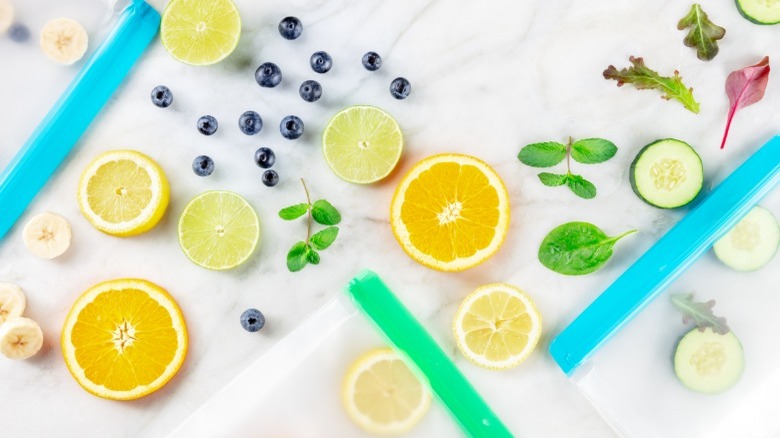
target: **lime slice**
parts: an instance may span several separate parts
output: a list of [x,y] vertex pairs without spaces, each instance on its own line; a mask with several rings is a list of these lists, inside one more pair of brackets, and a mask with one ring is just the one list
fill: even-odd
[[332,118],[325,129],[323,136],[323,153],[328,164],[337,176],[349,182],[364,184],[376,182],[388,176],[398,163],[403,149],[403,137],[399,126],[390,114],[378,108],[370,106],[352,106],[341,111]]
[[160,34],[163,45],[174,58],[185,63],[195,65],[209,65],[221,61],[233,52],[237,45],[241,34],[241,20],[235,4],[230,0],[172,0],[166,8],[162,18]]
[[259,241],[259,220],[254,210],[246,200],[235,193],[224,191],[210,191],[196,197],[187,204],[179,220],[178,231],[180,244],[187,257],[199,266],[214,270],[225,270],[233,268],[243,263],[252,255]]

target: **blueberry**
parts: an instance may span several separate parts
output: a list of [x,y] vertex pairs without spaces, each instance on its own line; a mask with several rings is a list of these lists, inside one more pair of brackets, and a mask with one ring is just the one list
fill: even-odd
[[273,187],[273,186],[277,185],[278,181],[279,181],[279,177],[276,171],[272,170],[266,170],[262,175],[262,180],[263,184],[269,187]]
[[304,125],[302,120],[298,117],[293,115],[285,116],[280,123],[280,131],[283,137],[287,139],[297,139],[303,134],[304,130]]
[[326,73],[331,69],[332,65],[332,58],[327,52],[321,51],[313,53],[310,59],[310,64],[313,70],[318,73]]
[[279,32],[284,39],[290,40],[294,40],[301,36],[303,29],[301,21],[296,17],[289,16],[285,18],[279,23],[278,28]]
[[203,155],[195,158],[192,165],[192,168],[195,174],[199,176],[204,177],[208,176],[212,174],[214,170],[214,161],[208,156]]
[[282,73],[280,68],[275,64],[271,62],[266,62],[259,66],[255,73],[256,82],[262,87],[272,88],[278,86],[282,79]]
[[267,169],[273,166],[275,162],[275,154],[271,148],[265,147],[261,147],[255,152],[254,159],[257,165],[261,168]]
[[258,309],[250,308],[242,313],[240,320],[242,327],[249,332],[256,332],[263,328],[265,324],[265,317]]
[[199,118],[197,125],[198,130],[203,134],[208,136],[212,135],[216,132],[218,128],[218,124],[217,119],[210,115],[206,115]]
[[406,79],[402,77],[399,77],[392,81],[390,87],[390,91],[393,97],[397,99],[404,99],[410,94],[411,90],[411,86],[410,82]]
[[260,132],[263,126],[263,122],[262,119],[258,113],[254,111],[246,111],[240,116],[239,121],[239,126],[242,132],[247,135],[254,135]]
[[370,71],[376,71],[381,67],[382,63],[382,59],[380,55],[375,52],[367,52],[362,59],[362,63],[365,68]]
[[7,31],[10,39],[15,42],[20,43],[26,42],[30,37],[30,32],[28,27],[23,24],[19,23],[13,23]]
[[321,97],[322,93],[322,89],[321,85],[317,81],[311,80],[307,80],[302,83],[299,89],[299,93],[303,100],[308,102],[312,102],[317,101]]
[[163,85],[159,85],[152,90],[151,95],[151,99],[153,104],[161,108],[166,108],[172,104],[173,98],[172,93],[169,88]]

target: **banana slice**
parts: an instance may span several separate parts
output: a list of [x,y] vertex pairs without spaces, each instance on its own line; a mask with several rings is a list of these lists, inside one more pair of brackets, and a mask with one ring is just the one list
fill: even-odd
[[41,349],[43,342],[43,334],[39,325],[34,321],[28,318],[18,317],[7,320],[0,328],[0,352],[7,357],[11,359],[21,360],[26,359],[34,355]]
[[23,232],[23,238],[25,245],[30,252],[39,257],[45,259],[52,259],[61,255],[69,248],[71,241],[71,227],[67,220],[61,216],[54,213],[48,212],[39,214],[30,219],[25,226]]
[[80,23],[72,19],[63,17],[51,20],[44,26],[41,32],[40,43],[44,53],[48,57],[52,60],[58,63],[67,65],[72,64],[81,59],[86,52],[88,45],[88,36],[86,31]]
[[13,5],[10,0],[0,0],[0,34],[4,34],[10,27],[13,22],[14,18],[15,10]]
[[0,327],[5,321],[21,316],[26,306],[26,296],[20,287],[11,283],[0,283]]

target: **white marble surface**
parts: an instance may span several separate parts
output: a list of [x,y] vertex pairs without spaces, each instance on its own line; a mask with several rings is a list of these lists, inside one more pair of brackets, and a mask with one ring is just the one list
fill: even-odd
[[[0,421],[2,436],[161,437],[337,293],[362,266],[372,268],[385,277],[519,437],[614,437],[614,433],[555,365],[547,352],[549,340],[682,214],[647,207],[633,195],[627,181],[628,165],[639,148],[656,138],[675,137],[691,142],[702,155],[708,180],[718,180],[780,127],[780,89],[772,78],[764,101],[737,114],[726,151],[717,150],[728,106],[723,87],[727,72],[759,61],[764,54],[777,59],[780,27],[758,27],[741,18],[731,1],[701,1],[713,20],[728,29],[717,59],[707,63],[698,60],[675,26],[690,4],[672,1],[545,1],[237,0],[245,28],[238,51],[222,64],[200,69],[175,62],[157,40],[63,167],[24,216],[48,210],[62,214],[72,222],[75,243],[69,253],[54,261],[38,260],[24,249],[19,226],[0,245],[0,281],[16,281],[28,292],[28,314],[41,323],[47,341],[41,354],[23,363],[0,359]],[[125,276],[143,277],[163,285],[176,297],[187,318],[191,344],[186,364],[176,378],[159,392],[138,401],[122,403],[98,399],[84,392],[67,373],[58,344],[61,325],[72,302],[86,287],[103,280]],[[403,172],[419,159],[439,151],[475,154],[492,164],[505,180],[512,200],[512,223],[503,249],[484,265],[458,275],[430,271],[409,259],[394,241],[387,219],[390,197]],[[158,227],[141,237],[120,240],[95,231],[79,213],[74,196],[79,173],[98,152],[114,148],[135,148],[159,160],[171,180],[172,198],[167,215]],[[546,330],[540,347],[526,363],[505,373],[476,369],[455,352],[449,325],[460,300],[475,287],[495,280],[515,283],[533,295],[543,315]],[[175,221],[190,197],[209,189],[231,189],[247,197],[260,214],[264,236],[258,253],[244,268],[231,272],[208,272],[190,263],[177,247]],[[319,135],[329,116],[342,107],[359,103],[379,105],[397,117],[408,145],[398,171],[385,182],[365,188],[340,181],[327,167],[319,149]],[[47,64],[33,42],[22,47],[0,38],[0,167],[7,163],[78,66],[67,68]],[[596,200],[579,200],[566,190],[546,188],[515,157],[521,145],[534,142],[601,135],[614,141],[620,149],[615,159],[597,167],[576,166],[600,188]],[[535,258],[539,242],[550,228],[571,220],[593,221],[611,234],[637,227],[641,233],[620,245],[613,260],[601,272],[581,278],[562,277],[543,268]],[[315,197],[328,197],[344,214],[342,233],[335,245],[323,253],[321,264],[293,275],[285,269],[285,251],[305,232],[301,223],[285,223],[275,216],[279,208],[303,199],[299,178],[305,176]],[[667,74],[678,68],[702,105],[698,116],[648,90],[619,89],[600,75],[606,65],[626,66],[630,55],[644,56],[649,66]],[[64,14],[82,18],[95,41],[105,28],[99,0],[16,0],[34,35],[45,20]],[[308,67],[308,56],[319,49],[334,55],[334,70],[320,77],[325,95],[314,105],[297,97],[297,83],[316,76]],[[251,154],[263,144],[276,150],[280,185],[264,188]],[[252,79],[255,67],[266,60],[280,64],[286,78],[279,89],[260,89]],[[275,125],[286,114],[297,114],[305,121],[307,134],[299,141],[282,140]],[[259,335],[244,332],[237,319],[246,307],[259,307],[267,315],[268,325]],[[266,126],[260,135],[248,138],[235,127],[238,116],[250,108],[262,113]],[[298,15],[306,25],[302,39],[290,43],[279,36],[275,24],[286,15]],[[149,103],[149,91],[158,84],[168,84],[175,96],[174,106],[162,111]],[[410,79],[414,91],[406,101],[394,101],[386,90],[391,78],[402,75]],[[193,157],[205,153],[215,158],[217,169],[210,178],[199,178],[189,169]],[[195,119],[206,113],[216,115],[222,126],[214,137],[204,137],[195,130]],[[386,61],[378,73],[365,72],[359,59],[368,49],[378,51]],[[355,428],[321,431],[322,436],[360,436]],[[301,422],[317,420],[316,410],[297,413]]]

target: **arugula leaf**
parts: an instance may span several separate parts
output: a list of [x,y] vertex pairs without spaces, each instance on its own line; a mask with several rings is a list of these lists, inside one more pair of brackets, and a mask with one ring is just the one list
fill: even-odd
[[318,232],[311,236],[310,241],[313,247],[319,250],[322,250],[326,249],[334,242],[338,235],[339,230],[338,227],[331,226]]
[[709,326],[715,333],[722,334],[727,334],[730,330],[724,317],[715,316],[712,310],[716,302],[712,300],[705,302],[695,302],[693,294],[672,294],[671,299],[674,306],[684,314],[683,321],[684,324],[694,323],[700,331],[704,331]]
[[597,138],[580,139],[571,145],[571,157],[578,162],[585,164],[595,164],[604,162],[612,158],[617,153],[617,148],[615,144],[608,140]]
[[724,28],[716,25],[710,20],[699,4],[693,4],[689,13],[679,21],[677,26],[678,30],[690,29],[684,40],[684,45],[688,47],[694,47],[697,51],[697,57],[701,60],[708,61],[713,59],[719,52],[717,41],[723,38],[726,32]]
[[555,142],[541,142],[527,145],[521,149],[518,155],[518,159],[525,164],[534,167],[551,167],[561,162],[566,157],[567,149],[565,145]]
[[302,203],[283,208],[279,212],[279,217],[285,220],[293,220],[298,218],[302,216],[307,213],[310,206],[308,203]]
[[318,200],[313,203],[312,210],[312,216],[315,221],[323,225],[337,225],[341,220],[341,216],[338,210],[326,200]]
[[569,175],[561,174],[556,174],[547,172],[543,172],[538,174],[540,181],[546,186],[551,187],[560,186],[566,184]]
[[308,262],[314,265],[318,265],[320,261],[320,257],[318,253],[313,249],[311,245],[307,245],[306,248],[306,258]]
[[563,275],[582,275],[594,272],[601,268],[612,256],[615,243],[624,237],[637,231],[632,230],[614,237],[609,237],[595,225],[585,222],[570,222],[553,229],[544,239],[540,246],[538,253],[538,259],[547,268]]
[[643,58],[631,56],[629,60],[633,65],[628,68],[624,68],[619,71],[611,64],[603,73],[604,78],[608,80],[612,79],[616,80],[619,87],[627,83],[633,84],[638,89],[657,89],[663,93],[662,98],[667,100],[675,99],[681,103],[689,110],[694,113],[698,113],[700,109],[699,104],[695,100],[693,94],[693,89],[685,86],[678,71],[675,70],[673,77],[663,77],[651,69],[645,66]]
[[295,243],[288,253],[287,258],[287,266],[290,272],[294,272],[299,271],[305,267],[308,262],[307,253],[308,246],[304,241],[300,241]]
[[566,183],[573,193],[582,198],[587,199],[591,199],[595,197],[597,192],[595,185],[581,176],[577,175],[569,174],[567,178]]

